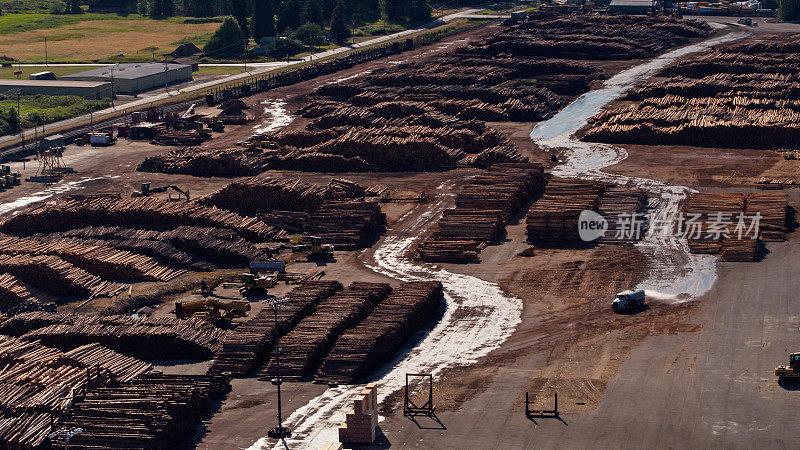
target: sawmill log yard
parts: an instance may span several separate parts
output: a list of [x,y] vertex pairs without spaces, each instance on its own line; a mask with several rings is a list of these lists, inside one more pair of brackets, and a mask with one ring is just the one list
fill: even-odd
[[179,108],[153,107],[124,115],[116,124],[46,141],[28,156],[4,160],[0,212],[0,448],[293,449],[380,448],[799,448],[800,353],[800,250],[795,212],[800,205],[800,25],[759,18],[757,27],[737,23],[737,18],[534,11],[397,44],[358,58],[326,60],[203,93]]

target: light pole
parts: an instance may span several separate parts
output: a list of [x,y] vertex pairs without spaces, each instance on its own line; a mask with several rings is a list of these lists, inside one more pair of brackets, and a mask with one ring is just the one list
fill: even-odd
[[271,383],[277,387],[277,412],[278,426],[268,431],[268,436],[275,439],[282,439],[292,437],[291,431],[287,428],[282,426],[282,416],[281,393],[280,389],[282,382],[280,375],[279,331],[278,328],[278,313],[279,303],[287,302],[287,299],[279,300],[276,298],[273,302],[275,323],[274,328],[275,350],[276,376]]

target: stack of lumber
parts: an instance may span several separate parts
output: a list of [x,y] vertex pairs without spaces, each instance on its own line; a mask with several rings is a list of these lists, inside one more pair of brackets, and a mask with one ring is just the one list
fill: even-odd
[[385,229],[386,225],[386,216],[381,210],[380,204],[375,202],[353,201],[345,202],[327,202],[323,204],[314,212],[309,215],[304,231],[308,234],[320,237],[324,243],[333,245],[336,250],[355,250],[370,246]]
[[205,141],[211,138],[210,133],[199,133],[195,131],[165,131],[156,135],[154,139],[150,142],[153,144],[171,146],[196,146],[200,145]]
[[353,409],[347,412],[345,423],[339,426],[339,441],[342,443],[349,443],[370,444],[375,440],[376,430],[378,423],[377,394],[377,388],[375,383],[369,383],[353,401]]
[[308,219],[308,212],[284,211],[277,211],[277,210],[269,213],[257,215],[264,222],[276,228],[293,232],[298,233],[302,231]]
[[240,213],[249,214],[263,213],[275,210],[286,210],[310,212],[317,208],[328,196],[328,186],[307,183],[300,179],[282,179],[267,177],[265,178],[250,178],[233,182],[216,192],[197,201],[199,205],[211,206]]
[[0,418],[0,443],[7,448],[39,448],[44,445],[48,435],[52,432],[52,425],[55,418],[52,414],[33,412],[16,415],[3,414]]
[[[69,429],[80,428],[84,431],[69,439],[69,446],[79,448],[131,448],[160,449],[177,448],[180,442],[196,433],[196,427],[213,403],[230,390],[229,380],[223,376],[203,375],[185,375],[143,374],[118,386],[94,389],[86,393],[84,397],[76,401],[70,410],[69,417],[58,424]],[[54,439],[53,447],[68,447],[64,436]]]
[[114,226],[165,231],[174,229],[181,226],[192,226],[231,229],[247,240],[268,241],[273,237],[275,230],[257,219],[244,217],[229,211],[182,202],[171,202],[150,197],[143,197],[132,199],[121,200],[110,198],[98,198],[81,200],[63,199],[38,204],[0,223],[0,232],[24,236],[39,233],[49,233],[93,226]]
[[[647,195],[641,190],[618,187],[611,187],[604,192],[600,200],[598,211],[608,222],[608,228],[605,235],[600,242],[612,244],[631,244],[643,237],[645,232],[643,221],[644,221],[644,207],[647,201]],[[635,221],[641,223],[637,232]]]
[[417,250],[420,259],[429,262],[455,262],[464,263],[477,261],[480,250],[504,232],[506,223],[510,215],[519,210],[523,204],[540,194],[545,182],[545,178],[542,165],[537,163],[520,163],[518,164],[497,164],[485,173],[476,177],[460,191],[455,200],[455,208],[446,210],[430,237],[420,244]]
[[347,331],[339,337],[328,356],[324,360],[315,378],[316,381],[343,383],[351,384],[397,356],[397,352],[404,347],[408,339],[434,318],[443,301],[443,291],[442,284],[438,282],[411,282],[401,284],[383,301],[378,304],[370,315],[357,326]]
[[[242,376],[254,369],[257,365],[265,361],[274,346],[275,328],[274,308],[267,306],[249,320],[230,332],[222,343],[209,370],[209,373],[228,373],[235,376]],[[283,335],[292,329],[305,317],[312,313],[319,303],[342,289],[341,283],[330,281],[306,281],[287,294],[287,299],[282,304],[278,311],[278,334]]]
[[[685,216],[684,230],[679,230],[680,234],[686,231],[690,252],[701,254],[719,254],[722,250],[724,235],[734,236],[736,226],[738,222],[738,215],[744,211],[745,203],[745,196],[740,193],[693,193],[688,196],[683,208],[683,212]],[[727,218],[726,223],[717,223],[723,218]],[[728,216],[718,216],[723,214]]]
[[66,356],[80,362],[87,367],[91,367],[100,366],[110,371],[113,375],[115,380],[119,382],[125,382],[131,380],[140,374],[150,372],[152,368],[150,364],[131,357],[125,356],[97,344],[88,344],[69,351],[65,353]]
[[582,242],[579,235],[578,220],[581,212],[585,210],[597,210],[603,186],[595,182],[564,179],[551,179],[548,183],[543,196],[533,204],[526,220],[528,240],[542,245],[555,246],[567,244],[572,245]]
[[29,304],[53,302],[57,301],[58,297],[40,290],[33,288],[23,281],[15,276],[7,273],[0,274],[0,311],[14,311]]
[[208,359],[212,357],[225,337],[225,332],[200,319],[192,319],[182,320],[170,317],[136,318],[118,315],[107,316],[64,314],[37,312],[18,314],[2,323],[3,333],[20,336],[23,341],[39,340],[46,345],[63,350],[70,350],[84,345],[97,343],[126,355],[142,358],[155,358],[170,357]]
[[154,173],[181,174],[206,177],[252,176],[257,175],[267,170],[269,166],[269,161],[262,157],[248,153],[242,148],[221,149],[183,148],[145,158],[137,168],[137,171]]
[[788,194],[784,193],[750,193],[747,197],[745,212],[745,216],[752,217],[758,214],[760,215],[759,224],[759,238],[765,242],[786,240],[788,207]]
[[[280,376],[290,381],[302,379],[304,375],[315,372],[323,358],[327,355],[336,340],[344,331],[352,328],[360,322],[372,311],[376,304],[385,298],[392,290],[388,284],[376,283],[354,282],[350,287],[333,295],[319,304],[314,312],[303,320],[289,333],[282,339],[280,347]],[[276,360],[273,353],[269,363],[261,373],[262,378],[268,379],[277,375]]]

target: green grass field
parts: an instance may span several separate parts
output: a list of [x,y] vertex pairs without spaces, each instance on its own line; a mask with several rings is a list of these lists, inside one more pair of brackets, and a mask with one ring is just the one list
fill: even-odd
[[32,67],[19,67],[15,65],[13,67],[7,68],[0,68],[0,79],[14,79],[18,78],[14,74],[15,71],[20,70],[23,72],[20,79],[28,79],[29,75],[35,73],[47,71],[53,72],[57,77],[91,69],[93,67],[68,67],[52,66],[46,67],[42,66]]
[[[89,100],[76,96],[52,96],[37,95],[20,97],[20,116],[23,127],[28,128],[37,125],[46,124],[87,113],[91,110],[98,110],[110,106],[110,99],[96,100]],[[11,108],[17,109],[17,98],[0,95],[0,111],[7,111]]]

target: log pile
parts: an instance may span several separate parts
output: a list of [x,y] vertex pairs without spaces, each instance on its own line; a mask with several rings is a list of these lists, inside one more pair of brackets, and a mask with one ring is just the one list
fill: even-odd
[[464,50],[482,55],[507,55],[576,59],[634,59],[647,58],[662,53],[667,49],[689,43],[689,38],[706,37],[713,33],[709,25],[699,21],[664,18],[646,18],[634,16],[600,15],[588,15],[582,14],[530,20],[510,27],[484,40],[470,43]]
[[386,228],[386,216],[381,210],[380,204],[376,202],[349,201],[347,202],[327,202],[314,212],[310,214],[303,229],[308,234],[320,237],[324,243],[333,245],[336,250],[356,250],[370,246]]
[[120,200],[112,198],[95,198],[82,200],[66,199],[52,201],[36,205],[0,223],[0,232],[24,236],[36,233],[49,233],[93,226],[113,226],[164,231],[176,229],[181,226],[193,226],[231,229],[247,240],[268,241],[274,236],[275,230],[257,219],[244,217],[229,211],[182,202],[171,202],[150,197],[143,197],[132,199]]
[[197,146],[210,139],[212,135],[208,132],[184,131],[163,131],[165,132],[158,133],[151,142],[151,144],[170,146]]
[[480,250],[504,232],[506,223],[510,215],[517,211],[526,202],[539,195],[545,182],[542,164],[525,163],[523,164],[497,164],[485,173],[474,178],[456,197],[455,208],[446,210],[430,237],[420,244],[417,251],[421,260],[428,262],[455,262],[464,263],[477,261]]
[[758,240],[746,238],[742,239],[729,238],[722,240],[720,256],[720,261],[745,262],[751,262],[756,260],[758,249]]
[[597,211],[604,186],[594,182],[566,179],[551,179],[548,183],[543,196],[533,204],[527,217],[526,222],[528,241],[548,246],[573,245],[582,242],[579,235],[578,220],[581,212],[585,210]]
[[668,79],[656,79],[627,92],[621,99],[632,103],[601,112],[590,121],[590,126],[582,139],[594,142],[697,146],[716,148],[747,148],[768,149],[797,148],[800,143],[800,80],[797,76],[796,65],[789,62],[800,57],[800,51],[789,40],[766,43],[760,46],[741,45],[715,49],[708,52],[682,61],[661,71],[659,75]]
[[[694,193],[689,195],[684,206],[684,213],[687,217],[684,227],[687,234],[690,253],[719,254],[722,261],[755,261],[758,253],[759,242],[757,230],[750,228],[758,225],[746,210],[746,197],[740,193]],[[776,199],[780,202],[780,193],[776,196],[769,194],[755,194],[753,214],[760,210],[770,215],[773,224],[776,223],[775,212],[770,209]],[[785,208],[783,218],[785,225]]]
[[767,242],[783,241],[786,240],[788,208],[788,195],[784,193],[750,193],[747,197],[745,211],[745,215],[751,217],[757,214],[760,214],[759,231],[759,237],[762,241]]
[[213,356],[225,336],[225,331],[216,328],[204,321],[197,319],[180,320],[172,317],[144,318],[136,318],[118,315],[107,316],[64,314],[41,312],[31,312],[17,315],[3,322],[0,327],[4,334],[19,336],[24,341],[40,341],[46,345],[63,350],[70,350],[84,345],[96,343],[126,355],[145,359],[152,358],[174,357],[208,359]]
[[[305,375],[315,372],[324,357],[328,354],[337,338],[346,330],[353,328],[369,315],[373,308],[391,292],[389,284],[354,282],[350,287],[333,295],[319,304],[314,312],[303,320],[289,333],[282,339],[280,347],[280,375],[289,381],[302,379]],[[270,363],[261,372],[262,379],[269,379],[277,375],[275,358],[273,354]]]
[[[264,362],[274,346],[275,321],[273,308],[266,307],[253,317],[228,334],[219,349],[210,368],[209,373],[228,373],[235,376],[242,376],[254,369],[257,365]],[[284,302],[278,312],[278,334],[283,335],[295,327],[300,320],[312,313],[319,303],[342,289],[341,283],[329,281],[307,281],[291,291],[287,296],[288,301]]]
[[174,174],[182,174],[205,177],[211,177],[252,176],[257,175],[267,170],[269,166],[268,160],[258,155],[253,155],[240,148],[208,150],[188,147],[174,150],[145,158],[137,168],[137,171],[144,172]]
[[[161,449],[176,448],[180,441],[195,433],[197,424],[214,402],[230,390],[229,380],[223,376],[199,375],[144,374],[118,386],[94,389],[88,392],[72,406],[69,417],[58,424],[69,429],[80,428],[84,430],[69,440],[69,447],[86,448],[132,448]],[[65,437],[59,437],[52,442],[54,447],[66,446]]]
[[231,211],[247,214],[255,214],[269,212],[275,210],[286,210],[310,212],[318,208],[328,196],[328,186],[307,183],[300,179],[282,179],[268,177],[264,178],[250,178],[233,182],[216,192],[197,201],[200,205],[220,208]]
[[608,228],[605,235],[600,242],[612,244],[630,244],[634,243],[644,236],[645,230],[643,224],[637,228],[636,224],[644,219],[644,208],[647,201],[647,197],[644,191],[619,187],[610,187],[603,194],[600,200],[598,211],[608,222]]
[[325,358],[314,380],[323,382],[353,383],[396,356],[398,351],[405,345],[408,339],[434,318],[443,301],[443,292],[441,283],[435,282],[407,282],[394,289],[390,295],[376,306],[372,313],[357,326],[347,331],[339,337],[329,355]]

